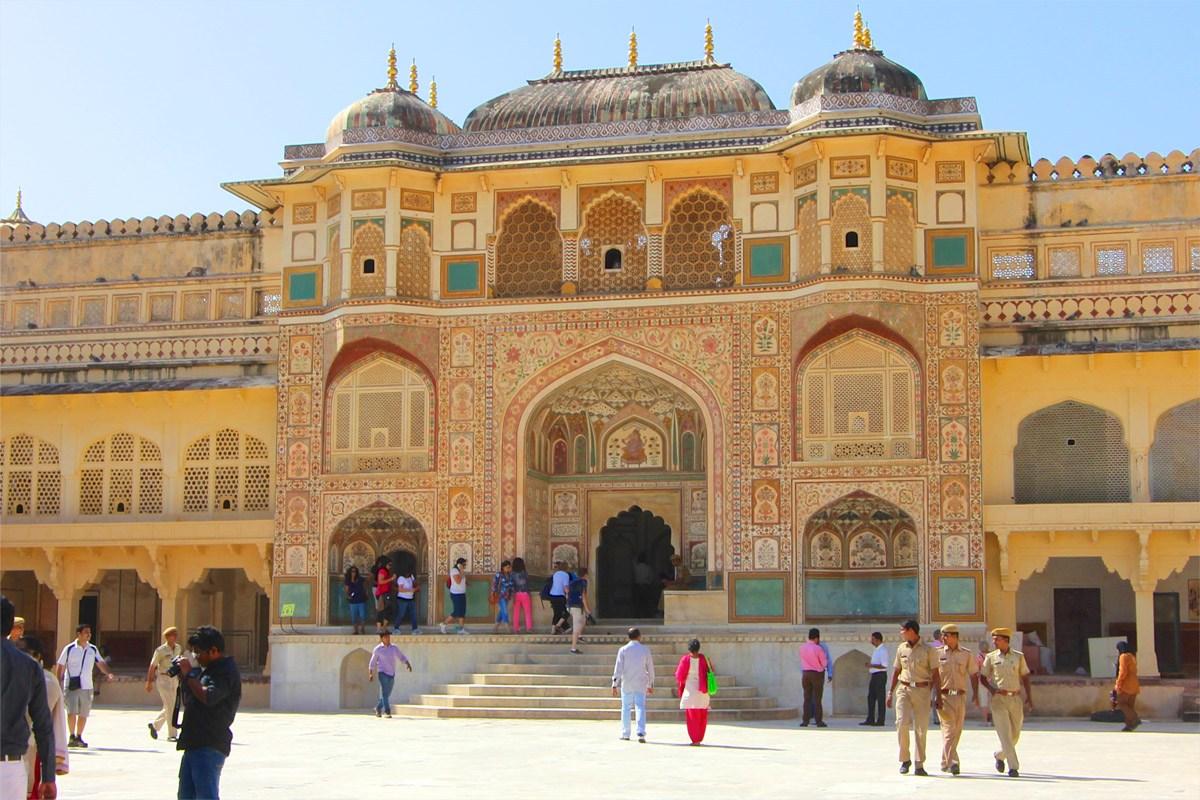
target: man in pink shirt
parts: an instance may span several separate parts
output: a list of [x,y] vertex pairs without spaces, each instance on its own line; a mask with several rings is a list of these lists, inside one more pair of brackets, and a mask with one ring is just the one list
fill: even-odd
[[808,633],[808,641],[800,647],[799,654],[802,671],[802,685],[804,697],[803,708],[803,720],[800,726],[805,727],[809,725],[809,721],[815,717],[817,727],[827,727],[823,720],[822,698],[827,669],[829,665],[826,653],[819,641],[820,633],[818,628],[811,628]]

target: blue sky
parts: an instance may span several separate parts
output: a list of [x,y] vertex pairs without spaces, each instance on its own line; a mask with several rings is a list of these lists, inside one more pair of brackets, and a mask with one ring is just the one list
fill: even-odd
[[[26,212],[41,222],[220,211],[243,204],[219,188],[220,181],[276,176],[284,144],[322,141],[329,120],[339,109],[385,82],[386,52],[393,40],[403,66],[416,57],[424,96],[430,75],[438,76],[440,108],[459,123],[476,104],[550,71],[552,39],[561,32],[567,69],[623,65],[630,26],[637,26],[641,63],[701,58],[705,17],[715,25],[717,58],[760,81],[778,107],[786,107],[793,82],[849,45],[854,2],[686,2],[526,3],[276,2],[254,1],[89,2],[0,0],[0,215],[10,211],[18,185],[24,188]],[[1104,3],[1014,0],[1006,4],[861,0],[877,47],[921,76],[930,97],[976,96],[987,128],[1028,131],[1034,158],[1190,150],[1200,144],[1200,107],[1196,93],[1200,51],[1189,43],[1196,7],[1190,2]]]

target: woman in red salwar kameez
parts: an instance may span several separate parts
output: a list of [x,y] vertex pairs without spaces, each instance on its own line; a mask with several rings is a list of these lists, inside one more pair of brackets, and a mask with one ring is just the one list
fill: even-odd
[[700,653],[700,643],[698,639],[693,639],[688,646],[689,653],[682,656],[675,673],[680,700],[680,708],[685,711],[687,729],[692,745],[700,745],[705,735],[710,698],[708,691],[708,678],[711,666],[707,658]]

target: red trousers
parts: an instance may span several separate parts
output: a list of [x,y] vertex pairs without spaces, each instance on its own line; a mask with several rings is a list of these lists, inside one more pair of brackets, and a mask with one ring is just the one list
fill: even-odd
[[687,731],[692,743],[698,744],[703,741],[707,723],[708,709],[699,708],[697,709],[685,709]]

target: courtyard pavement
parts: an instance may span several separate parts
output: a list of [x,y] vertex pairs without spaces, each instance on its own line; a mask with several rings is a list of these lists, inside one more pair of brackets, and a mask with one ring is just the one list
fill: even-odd
[[[689,747],[683,724],[650,725],[648,744],[618,741],[619,725],[611,722],[376,719],[372,713],[302,714],[244,711],[235,720],[233,751],[223,773],[222,794],[226,800],[316,800],[371,797],[394,787],[406,800],[508,796],[529,800],[573,798],[685,798],[827,798],[912,797],[934,791],[974,797],[1196,798],[1200,792],[1200,727],[1179,722],[1149,722],[1134,734],[1119,733],[1117,727],[1078,720],[1036,720],[1027,726],[1020,743],[1021,779],[997,775],[993,768],[994,731],[970,721],[959,748],[965,772],[957,778],[937,772],[940,732],[929,730],[929,778],[898,775],[895,728],[860,728],[856,719],[833,719],[828,729],[798,728],[796,722],[711,724],[703,747]],[[165,739],[151,741],[145,725],[154,715],[145,709],[94,709],[85,733],[91,749],[71,751],[71,774],[60,779],[60,797],[134,800],[175,798],[179,755]]]

